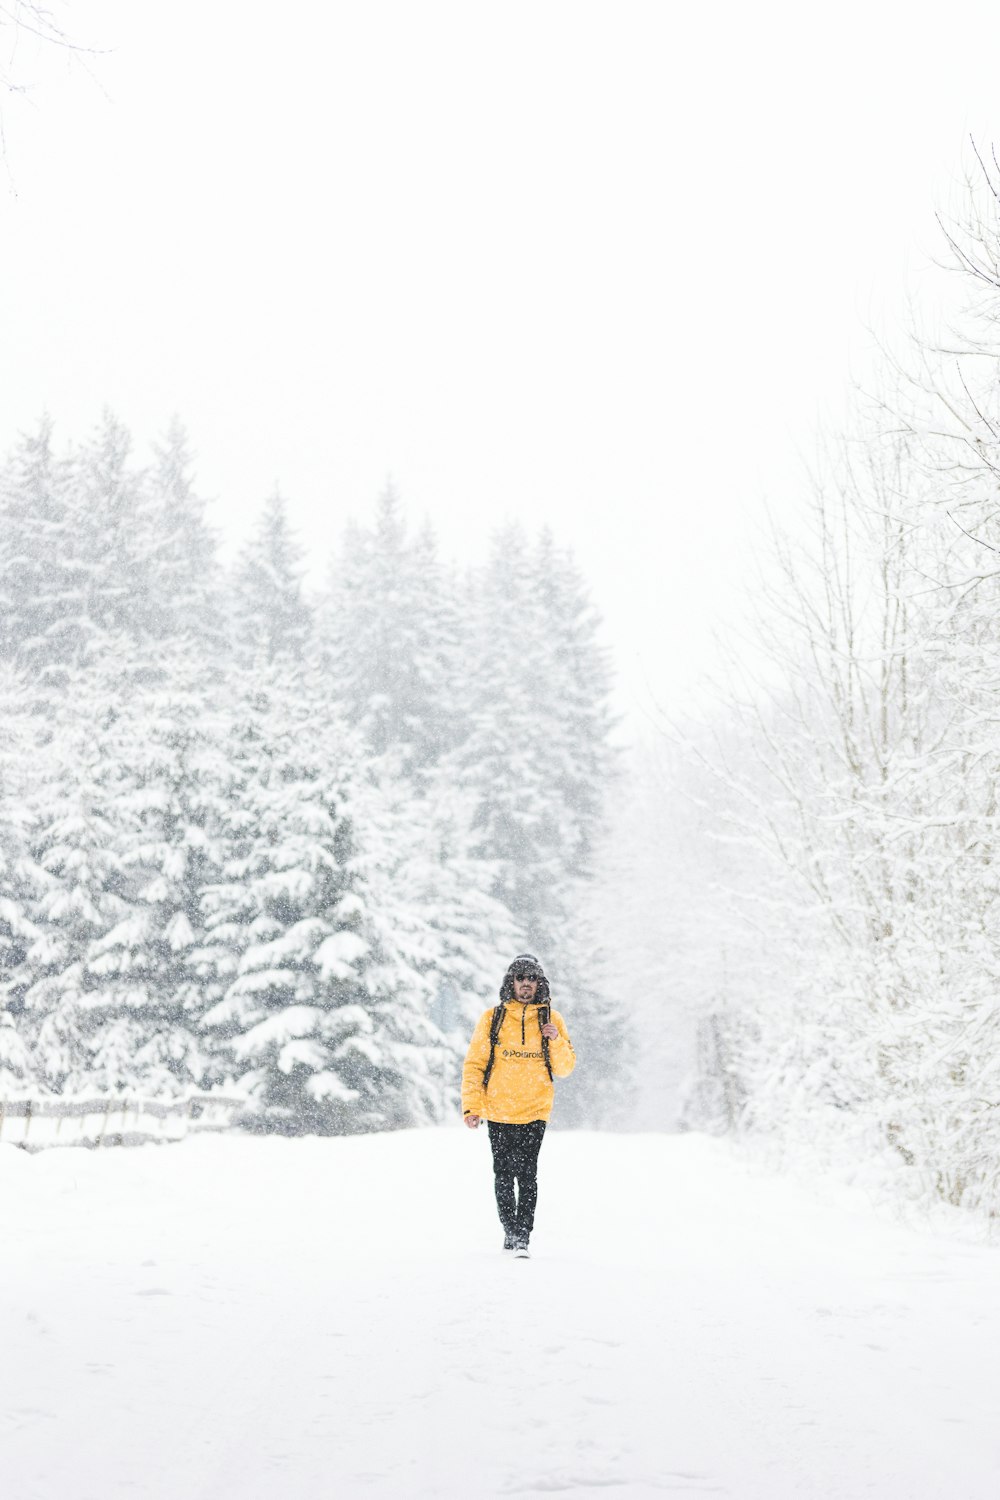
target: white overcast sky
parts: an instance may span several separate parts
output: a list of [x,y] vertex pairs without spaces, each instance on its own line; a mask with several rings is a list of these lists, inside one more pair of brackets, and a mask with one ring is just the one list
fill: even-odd
[[64,438],[83,437],[108,403],[144,444],[177,411],[188,425],[218,526],[237,539],[277,478],[321,562],[347,514],[364,515],[390,473],[415,516],[430,515],[450,556],[476,556],[500,519],[549,524],[575,548],[607,618],[631,712],[651,688],[665,703],[681,699],[711,661],[711,630],[738,584],[765,502],[793,506],[798,465],[823,419],[840,415],[850,375],[870,358],[866,321],[885,328],[902,317],[904,292],[934,300],[935,208],[947,204],[968,156],[966,138],[997,139],[1000,6],[982,3],[719,4],[361,0],[278,6],[225,0],[73,0],[55,12],[77,39],[108,51],[80,65],[20,39],[12,67],[31,92],[4,100],[5,178],[0,184],[0,447],[48,410]]

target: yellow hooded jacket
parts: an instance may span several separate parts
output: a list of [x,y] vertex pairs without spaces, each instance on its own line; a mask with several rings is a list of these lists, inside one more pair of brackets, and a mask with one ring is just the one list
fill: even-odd
[[[483,1075],[490,1056],[490,1032],[493,1008],[484,1012],[477,1024],[468,1049],[463,1069],[462,1094],[463,1115],[473,1114],[498,1123],[523,1124],[550,1118],[555,1091],[544,1062],[538,1000],[521,1002],[507,1001],[495,1050],[493,1067],[487,1090],[483,1089]],[[548,1043],[552,1073],[560,1079],[569,1076],[575,1065],[575,1054],[562,1016],[552,1008],[550,1018],[560,1034]]]

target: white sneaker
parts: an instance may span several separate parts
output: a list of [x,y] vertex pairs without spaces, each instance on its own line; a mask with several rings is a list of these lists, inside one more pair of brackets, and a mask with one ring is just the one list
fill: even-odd
[[520,1241],[515,1243],[513,1251],[514,1258],[530,1258],[530,1253],[528,1245],[526,1241]]

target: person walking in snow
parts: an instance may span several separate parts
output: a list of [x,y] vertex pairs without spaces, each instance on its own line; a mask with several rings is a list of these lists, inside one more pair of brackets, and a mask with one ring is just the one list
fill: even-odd
[[474,1129],[486,1119],[492,1151],[497,1207],[504,1233],[503,1251],[527,1258],[537,1198],[537,1160],[554,1097],[553,1078],[567,1078],[575,1066],[575,1054],[562,1016],[551,1008],[548,980],[535,956],[520,953],[509,966],[500,989],[500,1005],[484,1012],[474,1031],[463,1066],[462,1103],[465,1126]]

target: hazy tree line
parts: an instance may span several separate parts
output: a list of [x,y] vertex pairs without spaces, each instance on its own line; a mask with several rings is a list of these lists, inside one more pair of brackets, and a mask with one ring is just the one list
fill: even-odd
[[197,489],[184,433],[176,422],[145,464],[133,457],[129,433],[109,414],[87,444],[58,450],[48,421],[18,443],[0,476],[0,1090],[168,1094],[235,1084],[249,1096],[248,1117],[267,1129],[352,1131],[441,1120],[453,1106],[469,1021],[493,998],[509,956],[525,947],[542,955],[589,1064],[582,1071],[575,1118],[596,1121],[620,1059],[587,982],[588,956],[573,947],[612,761],[608,745],[609,672],[588,592],[570,557],[547,533],[530,539],[513,525],[497,534],[487,561],[462,573],[442,560],[430,529],[412,529],[390,487],[370,526],[347,525],[322,589],[304,588],[305,557],[280,494],[269,498],[236,565],[224,568]]
[[686,819],[714,837],[716,853],[680,896],[693,929],[704,936],[698,963],[677,969],[702,1015],[699,1073],[688,1105],[691,1123],[716,1122],[765,1133],[791,1152],[845,1152],[869,1176],[889,1172],[913,1194],[996,1214],[1000,1209],[1000,325],[1000,186],[992,168],[970,182],[966,214],[946,231],[959,298],[945,334],[914,339],[902,360],[885,353],[882,388],[859,399],[856,427],[818,463],[802,511],[775,540],[757,579],[755,646],[723,686],[721,711],[682,735],[670,754],[673,794],[685,794]]

